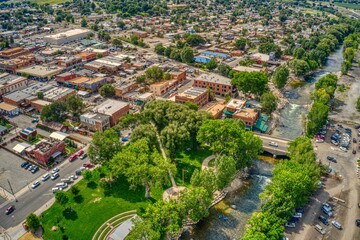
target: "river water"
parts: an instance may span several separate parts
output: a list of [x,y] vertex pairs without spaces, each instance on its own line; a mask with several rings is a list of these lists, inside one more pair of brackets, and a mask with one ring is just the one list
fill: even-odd
[[343,61],[342,50],[343,52],[343,45],[332,54],[328,58],[322,69],[309,76],[305,78],[306,82],[303,86],[293,89],[286,89],[284,93],[285,97],[289,100],[289,104],[284,107],[280,112],[280,118],[278,127],[273,131],[272,135],[277,137],[281,137],[289,139],[294,139],[299,136],[303,135],[304,125],[304,120],[309,110],[311,102],[310,93],[314,90],[316,81],[322,77],[329,73],[335,73],[341,71],[341,64]]
[[[210,216],[197,224],[193,230],[185,234],[181,239],[186,240],[192,239],[197,240],[225,240],[240,239],[244,232],[246,223],[248,219],[254,211],[260,210],[260,203],[259,194],[263,191],[265,186],[270,182],[270,178],[272,174],[273,165],[256,159],[254,163],[255,167],[251,172],[251,178],[243,183],[245,184],[237,191],[228,194],[226,198],[214,207],[210,209]],[[235,209],[231,208],[233,205],[237,207]]]
[[[251,173],[251,178],[243,183],[245,184],[236,192],[228,194],[226,198],[210,210],[210,216],[197,224],[191,231],[185,233],[181,239],[186,240],[192,239],[195,240],[227,240],[240,239],[244,233],[246,222],[250,217],[253,212],[260,209],[260,200],[259,195],[270,181],[272,174],[273,165],[256,159],[254,163],[255,167]],[[334,52],[328,59],[324,65],[323,68],[306,78],[306,83],[301,87],[286,90],[285,95],[288,99],[290,103],[280,112],[281,116],[279,126],[273,131],[272,135],[285,138],[292,139],[302,135],[303,131],[303,120],[307,113],[311,103],[310,94],[314,89],[316,81],[322,77],[329,73],[335,73],[341,71],[341,64],[343,60],[342,54],[343,46]],[[231,206],[235,206],[234,210]]]

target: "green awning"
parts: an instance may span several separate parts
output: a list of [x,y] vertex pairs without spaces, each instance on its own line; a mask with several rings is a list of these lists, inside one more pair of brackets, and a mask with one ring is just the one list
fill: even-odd
[[229,112],[226,108],[224,111],[223,109],[223,113],[227,115],[232,115],[235,113],[230,111]]

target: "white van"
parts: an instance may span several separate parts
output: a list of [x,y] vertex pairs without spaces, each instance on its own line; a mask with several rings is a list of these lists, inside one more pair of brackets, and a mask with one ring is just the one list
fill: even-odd
[[52,188],[52,192],[55,193],[58,191],[62,190],[62,188],[54,187],[56,188]]
[[323,235],[325,234],[325,229],[323,228],[318,224],[316,226],[315,224],[315,229],[320,233]]

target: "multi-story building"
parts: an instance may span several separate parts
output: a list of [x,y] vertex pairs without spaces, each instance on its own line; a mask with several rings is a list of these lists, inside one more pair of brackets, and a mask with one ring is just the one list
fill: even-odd
[[57,64],[62,67],[69,67],[80,64],[82,62],[82,58],[79,56],[72,56],[68,57],[61,57],[57,58]]
[[83,39],[90,33],[91,33],[91,31],[86,29],[74,29],[64,32],[46,36],[44,37],[44,41],[55,45],[60,45]]
[[35,64],[35,56],[32,54],[28,54],[26,55],[20,56],[16,58],[3,60],[0,60],[0,70],[14,74],[15,74],[17,70],[28,66],[31,65]]
[[193,87],[205,88],[209,87],[215,94],[219,95],[224,96],[228,93],[232,94],[232,89],[231,80],[228,78],[212,73],[208,74],[203,74],[196,78],[194,81]]
[[256,123],[259,118],[260,115],[259,112],[254,109],[250,108],[244,108],[239,111],[235,112],[232,116],[233,119],[241,119],[244,123],[247,128],[252,129],[252,128]]
[[137,88],[138,86],[136,82],[134,81],[127,81],[125,82],[119,82],[114,85],[115,89],[115,96],[122,98],[123,98],[124,94],[125,94]]
[[30,51],[21,47],[18,47],[9,49],[1,51],[0,52],[0,58],[6,59],[10,59],[23,55],[29,54],[30,52]]
[[95,112],[110,116],[110,127],[115,126],[120,118],[121,117],[127,114],[128,114],[129,110],[130,107],[128,103],[120,101],[109,99],[97,106],[93,109],[93,112]]
[[4,74],[0,74],[0,97],[1,97],[5,94],[24,88],[28,85],[28,79],[25,78],[20,76],[13,75],[6,73],[2,73]]
[[52,139],[46,140],[48,139],[44,139],[42,140],[36,144],[30,147],[25,150],[27,155],[35,159],[40,163],[47,165],[49,161],[50,158],[55,158],[65,151],[65,145],[63,141],[60,141],[56,139]]
[[80,120],[83,126],[86,126],[89,130],[94,131],[103,131],[108,128],[110,128],[110,116],[104,114],[98,113],[86,113],[80,116]]
[[198,106],[198,107],[202,107],[203,106],[209,102],[209,93],[206,89],[202,88],[197,88],[193,87],[175,96],[175,102],[179,103],[192,102]]

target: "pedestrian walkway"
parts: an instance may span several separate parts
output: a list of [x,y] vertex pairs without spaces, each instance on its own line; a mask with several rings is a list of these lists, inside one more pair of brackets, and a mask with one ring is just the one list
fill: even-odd
[[136,210],[129,210],[131,211],[124,212],[114,216],[101,225],[94,235],[92,239],[93,240],[105,240],[110,233],[111,233],[114,228],[118,227],[121,223],[130,218],[134,217],[136,214]]

